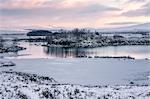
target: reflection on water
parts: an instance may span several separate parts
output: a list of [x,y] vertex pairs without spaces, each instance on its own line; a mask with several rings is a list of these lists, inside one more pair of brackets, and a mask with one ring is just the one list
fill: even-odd
[[55,47],[45,47],[44,50],[44,52],[48,55],[55,57],[67,58],[71,57],[69,58],[75,58],[79,56],[86,56],[94,54],[96,54],[96,52],[94,53],[95,52],[90,52],[86,49],[82,48],[69,48]]
[[45,47],[44,50],[44,52],[48,55],[56,57],[68,58],[69,57],[76,57],[78,54],[78,49],[74,49],[74,50],[66,48],[50,47]]
[[126,46],[116,47],[110,46],[112,47],[108,47],[94,48],[68,48],[52,47],[46,47],[44,48],[44,52],[48,55],[54,57],[68,58],[70,57],[75,58],[79,56],[93,56],[91,57],[98,56],[129,56],[134,57],[138,59],[150,58],[150,46]]
[[107,47],[91,48],[69,48],[53,47],[44,47],[34,43],[21,42],[20,45],[27,48],[27,50],[21,51],[17,53],[14,54],[18,55],[20,55],[14,58],[75,58],[79,56],[93,56],[91,57],[98,56],[127,56],[136,57],[134,58],[139,59],[150,58],[150,46],[117,46],[119,47],[113,46]]

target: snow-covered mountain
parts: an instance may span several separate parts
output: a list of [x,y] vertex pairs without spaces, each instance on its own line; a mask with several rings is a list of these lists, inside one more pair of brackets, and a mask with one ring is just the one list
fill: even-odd
[[106,32],[116,32],[129,31],[150,31],[150,22],[148,23],[147,23],[135,25],[124,27],[116,28],[112,28],[100,29],[96,29],[97,31]]

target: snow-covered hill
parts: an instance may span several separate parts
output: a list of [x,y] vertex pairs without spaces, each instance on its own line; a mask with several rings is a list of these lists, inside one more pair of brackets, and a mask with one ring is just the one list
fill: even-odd
[[100,29],[96,29],[97,31],[102,32],[119,32],[128,31],[126,32],[130,31],[134,31],[132,32],[137,31],[150,31],[150,22],[147,23],[135,25],[124,27],[116,28],[112,28]]

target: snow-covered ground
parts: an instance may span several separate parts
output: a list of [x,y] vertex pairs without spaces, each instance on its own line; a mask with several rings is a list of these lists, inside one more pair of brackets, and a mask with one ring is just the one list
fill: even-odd
[[57,82],[52,78],[47,77],[39,76],[35,74],[22,73],[20,72],[5,71],[0,73],[0,98],[7,99],[52,99],[109,99],[120,99],[118,98],[125,99],[149,99],[150,97],[150,86],[146,85],[133,85],[135,84],[120,86],[108,86],[110,85],[104,86],[86,86],[80,85],[66,84],[62,84]]

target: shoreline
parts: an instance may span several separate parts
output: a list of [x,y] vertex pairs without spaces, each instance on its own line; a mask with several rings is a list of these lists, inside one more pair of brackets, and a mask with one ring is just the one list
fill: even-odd
[[75,84],[65,84],[56,82],[53,78],[46,77],[35,75],[37,74],[31,74],[19,72],[7,71],[3,71],[5,72],[0,72],[0,98],[18,98],[29,99],[27,98],[35,99],[39,99],[52,98],[61,99],[66,98],[64,99],[83,98],[148,98],[146,99],[150,98],[150,92],[149,90],[150,86],[148,85],[135,85],[131,83],[132,84],[126,85],[119,85],[113,86],[109,85],[101,86],[87,86]]
[[60,48],[58,47],[63,48],[95,48],[106,47],[117,46],[115,47],[128,46],[150,46],[150,44],[126,44],[112,45],[100,45],[92,46],[94,45],[90,46],[67,46],[57,45],[51,44],[53,45],[47,44],[49,45],[42,45],[40,46],[52,47],[56,47]]

